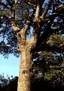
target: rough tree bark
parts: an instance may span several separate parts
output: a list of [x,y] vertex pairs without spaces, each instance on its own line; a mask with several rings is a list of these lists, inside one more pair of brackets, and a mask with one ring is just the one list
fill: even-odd
[[20,29],[16,26],[15,25],[12,17],[11,20],[12,27],[14,30],[15,31],[20,30],[17,34],[17,36],[16,36],[18,40],[18,49],[20,52],[20,65],[19,69],[20,71],[19,72],[18,85],[17,91],[30,91],[31,89],[31,76],[32,62],[32,57],[31,50],[35,47],[37,39],[36,36],[36,34],[33,35],[31,39],[32,40],[26,40],[26,32],[27,30],[30,26],[30,18],[32,15],[31,13],[29,16],[29,20],[26,21],[26,25],[21,29]]
[[[44,12],[42,13],[44,14],[41,13],[42,5],[45,0],[37,0],[36,6],[36,10],[35,15],[33,22],[34,22],[34,26],[35,32],[32,37],[29,41],[27,40],[26,39],[26,32],[27,30],[30,26],[30,21],[31,15],[29,15],[29,20],[27,20],[26,25],[25,24],[24,28],[20,29],[16,26],[12,20],[11,18],[12,27],[14,30],[15,31],[20,30],[17,34],[18,44],[20,52],[20,65],[19,70],[21,71],[19,71],[18,86],[17,91],[31,91],[31,75],[32,61],[32,55],[31,51],[34,47],[35,48],[38,38],[38,35],[40,31],[40,24],[41,22],[44,18],[50,6],[51,2],[49,4],[46,8]],[[53,0],[49,0],[51,1]]]
[[17,91],[30,91],[30,86],[31,78],[31,74],[32,60],[32,56],[30,51],[28,50],[30,49],[25,46],[21,52],[20,63],[20,68],[18,69],[20,69],[18,83],[18,87]]
[[[35,47],[36,44],[36,38],[33,35],[30,41],[27,41],[25,37],[25,33],[24,30],[26,31],[25,29],[27,29],[28,27],[25,27],[24,30],[21,30],[21,33],[20,34],[21,34],[21,40],[20,40],[18,45],[19,45],[19,50],[20,50],[20,68],[19,69],[20,69],[20,72],[19,72],[19,78],[18,78],[18,88],[17,91],[30,91],[31,90],[31,70],[32,70],[32,54],[31,54],[31,50],[32,48]],[[23,32],[22,32],[23,31]]]

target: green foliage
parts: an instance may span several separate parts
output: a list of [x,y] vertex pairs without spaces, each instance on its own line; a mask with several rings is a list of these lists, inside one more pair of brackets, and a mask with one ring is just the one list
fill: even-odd
[[17,5],[14,5],[13,9],[15,10],[19,8],[20,9],[21,9],[21,5],[19,4],[15,4]]
[[[41,67],[42,70],[40,71],[44,74],[41,76],[45,78],[43,79],[51,80],[57,76],[61,75],[61,77],[64,76],[64,69],[62,63],[63,65],[64,58],[63,53],[54,52],[50,51],[44,51],[40,54],[39,58],[41,59],[38,60],[39,66],[38,66],[40,70]],[[63,38],[62,36],[61,38]]]
[[10,11],[6,10],[2,10],[1,12],[0,10],[0,16],[10,16]]
[[61,76],[59,75],[64,76],[64,68],[61,68],[61,70],[59,69],[50,71],[44,74],[44,79],[50,80],[57,76]]
[[52,56],[52,52],[48,51],[43,51],[41,55],[41,57]]
[[56,34],[55,35],[51,35],[48,40],[47,43],[48,44],[52,46],[59,46],[60,44],[64,44],[64,36],[63,36]]

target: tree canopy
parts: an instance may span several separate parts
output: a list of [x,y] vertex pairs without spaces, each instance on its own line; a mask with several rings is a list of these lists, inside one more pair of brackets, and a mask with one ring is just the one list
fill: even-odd
[[[10,53],[12,53],[16,56],[18,56],[20,52],[22,56],[20,64],[20,73],[19,80],[21,80],[22,81],[18,82],[19,84],[18,91],[20,91],[20,89],[24,91],[30,91],[30,87],[28,90],[28,88],[30,84],[31,74],[35,73],[36,76],[35,76],[37,79],[37,75],[39,77],[43,76],[45,79],[49,79],[49,80],[53,77],[54,77],[58,74],[60,74],[64,76],[64,74],[62,71],[64,70],[63,67],[64,67],[62,63],[64,62],[64,11],[64,4],[59,0],[5,0],[5,2],[4,2],[1,0],[0,1],[0,53],[4,55],[5,57]],[[20,84],[24,84],[22,85],[26,87],[25,88],[21,86],[20,85]],[[34,64],[33,65],[33,70],[32,67],[32,60]],[[25,81],[25,79],[27,79],[28,79],[26,82]],[[25,75],[26,73],[27,77]],[[27,84],[29,85],[26,85]]]
[[[42,6],[39,13],[40,17],[38,16],[40,18],[35,18],[34,20],[35,14],[35,12],[37,8],[38,2],[37,4],[37,0],[5,0],[5,2],[2,2],[2,0],[0,2],[0,53],[4,55],[5,56],[6,56],[10,53],[12,53],[17,56],[19,55],[18,47],[17,43],[18,43],[17,37],[18,31],[20,31],[19,29],[23,28],[23,27],[26,23],[27,19],[28,20],[32,21],[30,22],[30,26],[26,32],[26,39],[29,40],[30,40],[31,36],[35,33],[38,35],[38,39],[37,41],[36,48],[32,49],[31,51],[33,56],[33,60],[40,60],[40,58],[46,58],[44,57],[48,58],[47,57],[53,58],[54,53],[56,55],[60,53],[60,54],[64,55],[64,14],[63,9],[64,11],[64,5],[58,0],[54,1],[56,0],[50,0],[46,2],[46,0],[40,0],[39,4]],[[15,27],[15,31],[13,31],[13,28],[15,24],[16,24],[17,27]],[[38,31],[37,29],[37,25],[40,29],[40,31]],[[36,28],[37,31],[35,31],[35,27]],[[12,23],[13,22],[14,25],[12,25]],[[34,22],[37,21],[37,23]],[[46,59],[47,61],[49,60],[47,59]],[[44,63],[45,65],[47,64],[45,63]],[[12,22],[10,21],[12,20]],[[35,26],[34,25],[35,23]]]
[[[10,16],[12,12],[12,17],[16,20],[15,21],[16,25],[20,27],[21,29],[24,26],[27,19],[28,14],[32,14],[33,13],[32,17],[31,18],[31,24],[29,29],[26,34],[29,35],[31,31],[31,29],[35,29],[33,27],[34,20],[33,19],[35,13],[36,7],[36,0],[14,0],[16,1],[12,0],[13,1],[9,0],[6,0],[6,3],[5,3],[1,1],[0,4],[1,9],[0,10],[0,38],[1,36],[0,43],[0,52],[3,53],[13,53],[13,51],[16,55],[17,51],[17,40],[15,36],[16,36],[16,32],[18,31],[14,32],[11,26],[10,18],[11,16]],[[61,36],[64,32],[63,33],[64,27],[64,14],[63,16],[64,5],[61,4],[58,0],[54,1],[52,0],[52,1],[50,0],[50,1],[45,3],[45,0],[44,0],[40,1],[40,3],[41,5],[43,1],[43,5],[41,10],[42,10],[40,13],[42,13],[42,11],[45,13],[47,11],[44,11],[44,7],[45,9],[47,4],[49,8],[49,10],[48,10],[45,18],[42,22],[41,25],[41,32],[39,34],[38,42],[35,50],[32,50],[36,52],[37,51],[41,51],[43,49],[49,49],[47,50],[51,49],[49,48],[50,46],[48,44],[52,45],[51,48],[53,51],[54,47],[53,49],[54,46],[61,49],[59,49],[59,50],[63,49],[62,50],[64,49],[59,47],[62,47],[64,43],[63,44],[64,37],[62,36]],[[13,15],[13,10],[15,14],[14,18]],[[51,11],[53,7],[53,12],[51,12]],[[39,18],[42,20],[42,16]],[[35,28],[37,25],[39,24],[35,25]],[[50,6],[49,4],[51,2]],[[38,20],[37,20],[38,22],[40,21]],[[56,35],[56,36],[54,35],[55,33]]]

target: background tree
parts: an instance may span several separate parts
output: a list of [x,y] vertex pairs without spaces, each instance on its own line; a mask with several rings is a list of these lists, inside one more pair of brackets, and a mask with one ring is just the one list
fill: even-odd
[[[30,91],[31,80],[32,64],[33,64],[32,61],[33,60],[39,57],[39,53],[43,51],[41,50],[58,51],[63,51],[64,44],[62,40],[61,42],[61,38],[64,40],[63,37],[56,36],[53,36],[56,33],[61,35],[63,34],[64,24],[64,14],[63,9],[64,11],[64,5],[62,4],[57,0],[56,1],[50,0],[47,3],[45,8],[45,1],[47,0],[6,0],[6,5],[4,2],[3,4],[1,3],[0,22],[0,35],[3,36],[0,45],[1,46],[0,49],[2,54],[6,54],[13,53],[18,56],[18,50],[20,53],[20,69],[18,81],[18,91]],[[60,39],[57,43],[57,37]],[[52,36],[51,38],[50,35],[52,35]],[[53,39],[54,37],[55,41]],[[30,35],[30,39],[29,37]],[[49,38],[49,42],[48,40]]]

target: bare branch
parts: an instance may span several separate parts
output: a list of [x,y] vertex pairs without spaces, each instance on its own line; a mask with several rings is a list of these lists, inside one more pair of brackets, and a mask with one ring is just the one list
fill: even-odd
[[11,14],[10,15],[11,17],[10,22],[11,20],[11,25],[15,33],[16,32],[21,29],[15,24],[15,11],[12,6],[10,10]]
[[40,18],[43,20],[45,17],[50,7],[53,0],[49,0],[49,2],[46,8]]
[[27,21],[25,26],[17,33],[17,37],[19,40],[19,37],[21,41],[27,40],[26,39],[26,32],[29,27],[30,23],[31,22]]
[[33,14],[33,12],[29,14],[28,19],[26,22],[25,26],[21,29],[20,30],[17,34],[17,37],[19,41],[19,37],[21,41],[25,41],[24,40],[26,41],[26,32],[29,28],[30,26],[30,21]]
[[29,2],[23,2],[31,6],[36,7],[36,5]]
[[37,5],[36,10],[35,17],[39,17],[39,16],[40,9],[39,0],[37,0]]
[[40,14],[40,11],[42,7],[42,5],[44,2],[44,0],[37,0],[36,10],[35,17],[36,18],[38,18]]
[[17,26],[14,22],[11,21],[11,25],[15,33],[16,32],[21,29],[18,27]]
[[62,3],[61,6],[60,4],[54,12],[59,13],[64,13],[63,10],[64,12],[64,5]]
[[15,11],[12,6],[10,10],[11,14],[10,16],[11,16],[10,22],[11,20],[11,25],[14,31],[15,32],[21,29],[18,27],[17,26],[15,23]]
[[19,3],[18,2],[18,0],[14,0],[15,4]]

